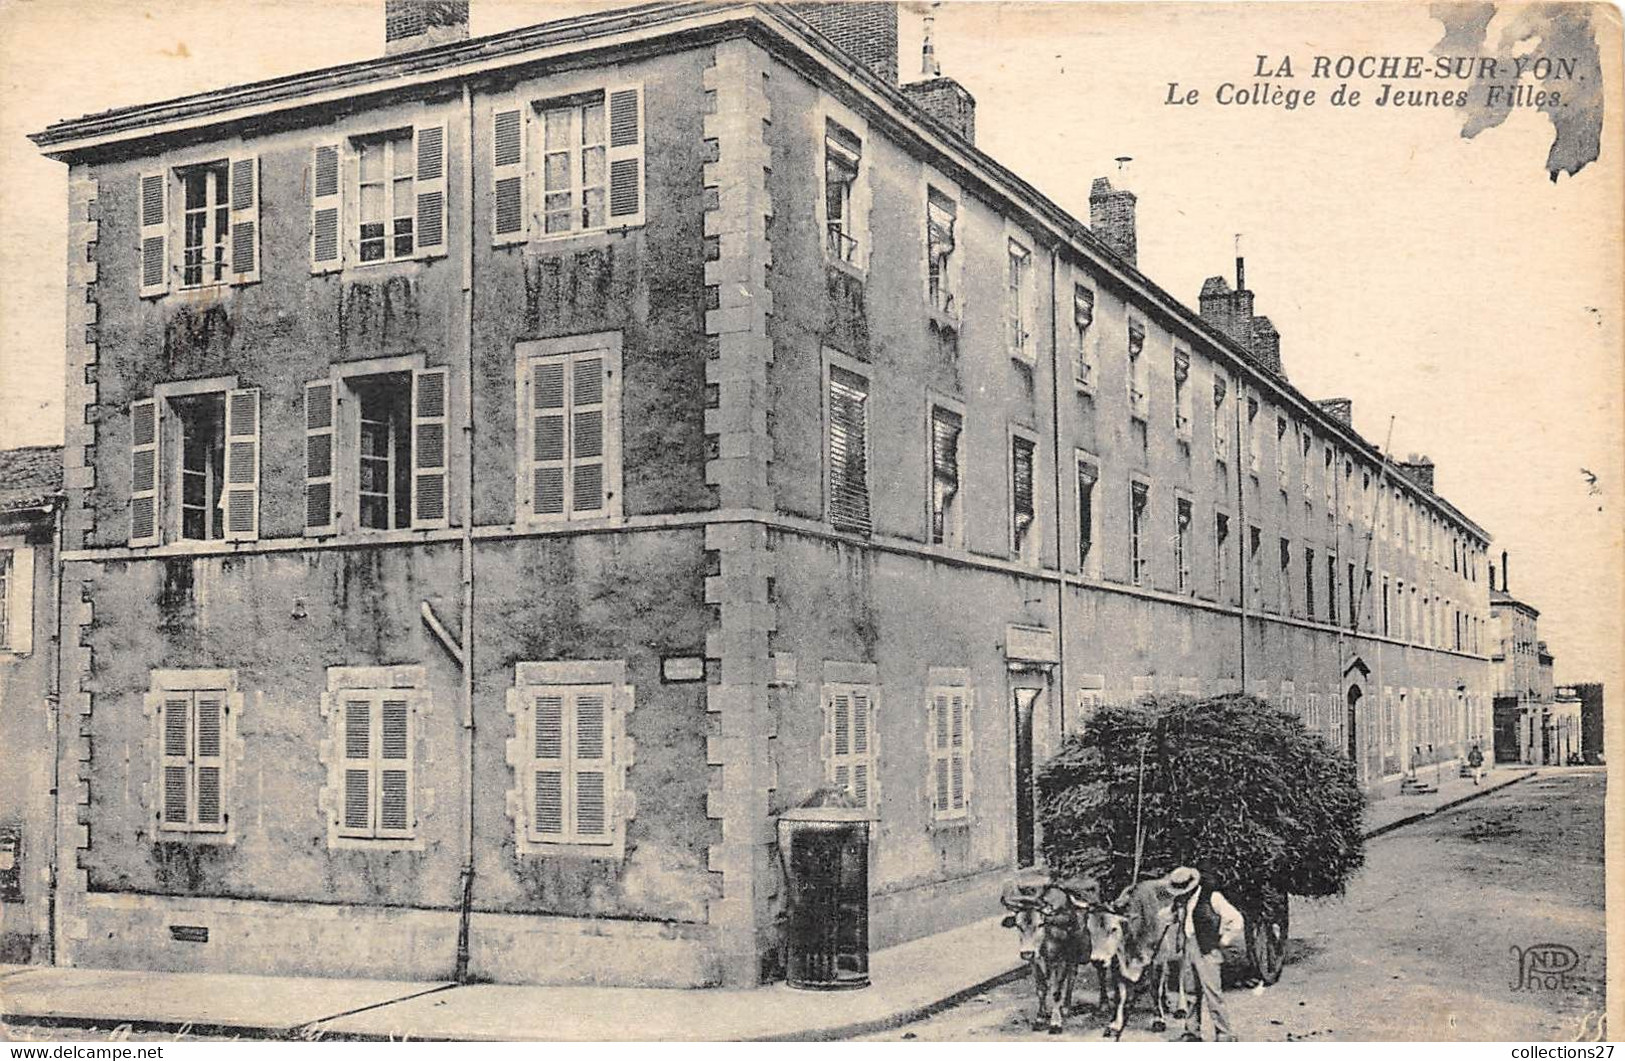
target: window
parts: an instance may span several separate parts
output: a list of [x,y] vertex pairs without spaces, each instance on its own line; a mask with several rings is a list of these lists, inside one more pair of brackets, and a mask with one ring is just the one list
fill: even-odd
[[1146,519],[1148,503],[1149,485],[1141,482],[1130,482],[1130,579],[1133,585],[1139,586],[1145,584],[1148,558],[1145,552]]
[[535,843],[610,844],[614,839],[613,809],[615,802],[613,787],[615,751],[612,722],[614,690],[611,685],[533,685],[522,688],[527,735],[524,776],[529,795],[528,839]]
[[1182,441],[1188,442],[1191,436],[1192,422],[1190,376],[1190,357],[1189,352],[1175,349],[1173,370],[1174,378],[1174,400],[1176,436]]
[[174,263],[170,261],[171,247],[181,247],[178,270],[181,289],[192,289],[227,283],[240,284],[258,281],[258,160],[252,156],[233,159],[218,159],[142,175],[138,208],[141,248],[140,297],[162,296],[169,290]]
[[178,173],[182,191],[183,224],[182,288],[223,282],[229,269],[228,242],[230,231],[229,168],[225,161],[188,169]]
[[1213,395],[1213,437],[1215,458],[1220,461],[1227,461],[1229,456],[1230,436],[1229,417],[1227,411],[1227,383],[1221,375],[1215,375]]
[[1176,498],[1176,507],[1175,566],[1178,592],[1187,593],[1192,587],[1190,565],[1191,550],[1190,539],[1192,516],[1192,504],[1188,498]]
[[1301,433],[1301,486],[1303,495],[1306,499],[1310,497],[1312,489],[1311,485],[1313,464],[1312,459],[1312,437],[1306,428]]
[[1333,507],[1335,484],[1335,453],[1331,445],[1327,444],[1324,455],[1323,484],[1325,498],[1329,513]]
[[1315,562],[1316,556],[1314,548],[1305,545],[1303,552],[1303,559],[1305,618],[1312,620],[1316,618]]
[[1030,534],[1035,522],[1035,441],[1013,433],[1011,440],[1010,488],[1011,492],[1011,551],[1028,557],[1034,536]]
[[1009,349],[1011,356],[1030,365],[1036,360],[1036,351],[1032,349],[1031,337],[1028,331],[1028,306],[1031,259],[1029,250],[1011,239],[1007,244],[1007,302],[1006,307]]
[[1094,497],[1099,475],[1098,465],[1092,461],[1079,457],[1076,464],[1078,504],[1078,532],[1080,572],[1086,575],[1094,575],[1097,567],[1093,547],[1095,536],[1095,510]]
[[931,763],[931,795],[933,820],[962,819],[967,816],[970,766],[971,699],[969,690],[963,687],[937,687],[928,690],[928,710],[927,731],[930,736],[928,749]]
[[867,414],[868,380],[839,366],[830,365],[828,380],[828,412],[826,445],[829,474],[829,519],[834,528],[865,534],[871,530],[870,502],[867,481]]
[[412,838],[415,828],[413,781],[414,745],[410,689],[353,689],[340,691],[334,698],[339,705],[342,758],[342,803],[338,834],[350,838]]
[[874,794],[873,715],[873,698],[870,685],[830,684],[823,688],[823,700],[826,719],[825,750],[826,779],[838,789],[846,792],[858,806],[872,810],[875,806]]
[[1247,449],[1248,470],[1256,476],[1261,464],[1261,443],[1256,423],[1259,412],[1259,404],[1256,399],[1249,398],[1247,402],[1247,416],[1245,426]]
[[255,389],[212,389],[223,384],[206,380],[199,383],[159,384],[157,397],[130,403],[131,445],[130,546],[146,546],[184,540],[252,540],[258,537],[259,451],[259,391]]
[[150,690],[144,697],[145,711],[153,727],[157,754],[147,810],[155,824],[155,839],[174,839],[180,834],[207,841],[230,842],[232,763],[242,756],[234,722],[242,707],[242,698],[235,688],[235,675],[228,670],[164,671],[153,671]]
[[1395,587],[1395,609],[1394,620],[1395,636],[1401,640],[1405,640],[1407,635],[1407,604],[1406,587],[1403,580],[1396,580]]
[[1338,588],[1337,581],[1337,558],[1335,553],[1328,552],[1326,559],[1326,597],[1328,620],[1333,626],[1339,622]]
[[960,509],[958,498],[961,485],[961,470],[960,451],[963,423],[961,414],[939,406],[932,406],[930,419],[931,499],[930,515],[932,544],[958,545],[960,541]]
[[1279,539],[1279,569],[1277,582],[1279,610],[1283,616],[1292,613],[1291,547],[1290,540],[1283,537]]
[[1261,607],[1263,598],[1262,591],[1262,530],[1256,525],[1249,525],[1248,533],[1249,580],[1251,584],[1250,601],[1255,609]]
[[858,179],[861,156],[861,142],[858,137],[833,122],[826,122],[825,178],[825,217],[827,233],[827,253],[832,260],[856,265],[859,245],[854,207],[854,188]]
[[1146,378],[1147,368],[1143,355],[1145,340],[1144,325],[1131,318],[1128,325],[1127,353],[1128,357],[1128,394],[1131,416],[1143,421],[1148,419],[1148,386]]
[[1390,587],[1388,578],[1384,576],[1382,583],[1382,633],[1386,636],[1391,633]]
[[315,146],[311,166],[311,271],[319,273],[341,269],[346,265],[374,264],[446,254],[446,142],[444,125],[432,124],[356,136],[345,142]]
[[34,549],[18,537],[0,543],[0,652],[19,656],[32,653]]
[[1230,517],[1225,513],[1218,511],[1215,515],[1214,532],[1214,566],[1216,599],[1221,603],[1229,603],[1230,597],[1228,582],[1229,561],[1228,542],[1230,535]]
[[926,216],[928,297],[932,306],[946,313],[956,312],[953,269],[955,248],[955,228],[957,217],[957,205],[953,199],[934,187],[928,187]]
[[1093,291],[1075,283],[1073,295],[1074,350],[1073,354],[1075,382],[1082,389],[1091,389],[1095,382],[1096,362],[1094,345],[1090,340],[1090,332],[1094,319],[1095,296]]
[[516,344],[520,375],[521,473],[516,485],[521,522],[534,523],[611,517],[620,515],[620,382],[618,337],[597,335]]
[[1283,492],[1287,490],[1289,481],[1288,458],[1290,447],[1287,442],[1288,422],[1284,416],[1277,416],[1277,443],[1275,453],[1277,468],[1277,478],[1279,487]]

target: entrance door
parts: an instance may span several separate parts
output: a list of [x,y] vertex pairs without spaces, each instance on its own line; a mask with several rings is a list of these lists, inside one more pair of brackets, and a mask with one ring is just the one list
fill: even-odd
[[1036,859],[1036,797],[1034,747],[1034,714],[1042,689],[1016,686],[1012,691],[1014,723],[1016,861],[1019,867],[1033,866]]
[[1347,695],[1347,756],[1352,761],[1358,762],[1358,707],[1363,693],[1358,686],[1350,686]]

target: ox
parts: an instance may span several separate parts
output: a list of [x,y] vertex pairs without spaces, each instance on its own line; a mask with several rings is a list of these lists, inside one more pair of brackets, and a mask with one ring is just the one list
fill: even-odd
[[[1036,888],[1021,888],[1011,881],[1001,894],[1001,904],[1011,912],[1001,923],[1020,932],[1020,956],[1031,966],[1039,1005],[1033,1027],[1059,1035],[1063,1030],[1065,1015],[1069,1009],[1078,963],[1089,954],[1089,941],[1084,929],[1082,912],[1090,907],[1096,895],[1092,882],[1050,882]],[[1106,1003],[1104,976],[1100,977],[1102,1010]]]

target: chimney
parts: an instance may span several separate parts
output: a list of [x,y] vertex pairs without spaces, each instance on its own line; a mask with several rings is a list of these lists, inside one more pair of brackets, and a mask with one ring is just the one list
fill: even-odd
[[1405,461],[1400,462],[1400,466],[1407,476],[1431,494],[1435,493],[1435,467],[1433,463],[1428,457],[1411,454]]
[[399,55],[467,39],[469,35],[469,0],[385,0],[385,55]]
[[[1216,275],[1205,280],[1199,296],[1199,316],[1248,352],[1252,350],[1253,293],[1245,289],[1232,291],[1224,276]],[[1238,258],[1238,279],[1244,275]]]
[[1492,592],[1496,591],[1497,587],[1496,582],[1496,565],[1492,562],[1487,565],[1489,578],[1489,587]]
[[968,142],[975,144],[975,98],[960,84],[951,77],[936,77],[927,80],[901,85],[902,91],[931,118]]
[[1347,398],[1332,398],[1316,400],[1316,405],[1333,418],[1346,426],[1352,428],[1352,400]]
[[836,47],[892,85],[899,82],[898,53],[898,4],[891,2],[871,2],[867,0],[848,0],[848,2],[803,2],[790,5],[792,11]]
[[[1090,229],[1106,246],[1131,265],[1137,264],[1136,209],[1136,196],[1128,189],[1114,189],[1107,177],[1098,177],[1093,180],[1090,197]],[[1129,159],[1123,158],[1119,162],[1126,163]]]
[[1501,586],[1502,592],[1510,594],[1509,583],[1509,577],[1508,554],[1506,550],[1503,550],[1501,556]]
[[1250,320],[1250,348],[1255,360],[1263,367],[1275,375],[1285,378],[1280,353],[1280,340],[1279,335],[1269,318],[1264,316],[1252,316]]

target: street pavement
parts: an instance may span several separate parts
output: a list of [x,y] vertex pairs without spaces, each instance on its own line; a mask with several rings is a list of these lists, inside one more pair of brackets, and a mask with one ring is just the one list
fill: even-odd
[[[1596,1028],[1596,1015],[1604,1008],[1604,769],[1547,769],[1527,781],[1369,841],[1367,863],[1343,897],[1324,901],[1293,900],[1288,964],[1280,982],[1272,988],[1231,988],[1224,1001],[1239,1039],[1252,1041],[1492,1040],[1503,1041],[1570,1040]],[[872,1040],[980,1041],[1052,1039],[1030,1027],[1036,1006],[1030,981],[1024,980],[978,994],[934,1017],[868,1037]],[[1518,955],[1538,943],[1571,947],[1581,965],[1558,986],[1518,986]],[[1178,1037],[1178,1021],[1165,1034],[1150,1033],[1149,1001],[1142,1000],[1132,1014],[1123,1041],[1159,1041]],[[1088,1012],[1070,1019],[1064,1040],[1098,1040],[1102,1019]],[[1081,974],[1076,998],[1093,1002],[1093,974]]]

